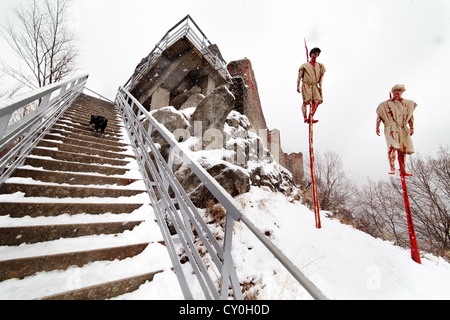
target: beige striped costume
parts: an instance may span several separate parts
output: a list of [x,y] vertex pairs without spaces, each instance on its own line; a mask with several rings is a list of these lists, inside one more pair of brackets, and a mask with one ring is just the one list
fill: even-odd
[[318,87],[318,84],[323,76],[326,70],[323,64],[316,62],[314,67],[310,62],[304,64],[300,67],[299,71],[303,70],[302,82],[301,90],[303,98],[303,103],[308,103],[312,100],[313,101],[319,101],[319,104],[323,102],[323,97],[321,92]]

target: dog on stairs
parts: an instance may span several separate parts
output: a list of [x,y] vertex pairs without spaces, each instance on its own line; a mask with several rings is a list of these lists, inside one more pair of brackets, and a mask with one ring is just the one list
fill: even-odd
[[91,127],[94,126],[97,133],[98,131],[99,128],[100,130],[100,138],[102,138],[104,132],[108,121],[106,117],[98,115],[91,115],[91,120],[89,124]]

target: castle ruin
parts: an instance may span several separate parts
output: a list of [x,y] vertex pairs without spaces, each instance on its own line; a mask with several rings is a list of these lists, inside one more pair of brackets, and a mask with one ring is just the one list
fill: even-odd
[[[214,90],[215,98],[206,106],[207,112],[198,112],[196,119],[203,122],[202,134],[208,128],[222,129],[226,117],[231,110],[235,110],[247,117],[250,123],[249,130],[257,134],[277,162],[292,173],[295,184],[299,185],[304,178],[302,153],[285,154],[281,147],[281,135],[278,129],[269,130],[267,126],[260,100],[256,79],[250,60],[246,59],[226,63],[221,54],[217,45],[211,44],[191,18],[187,16],[171,29],[165,35],[150,54],[141,60],[137,66],[134,73],[125,86],[128,90],[147,110],[152,111],[171,106],[177,110],[182,110],[200,105]],[[221,86],[227,89],[221,91]]]

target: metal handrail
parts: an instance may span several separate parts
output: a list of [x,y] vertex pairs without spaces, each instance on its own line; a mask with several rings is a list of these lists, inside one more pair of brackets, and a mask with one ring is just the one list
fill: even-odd
[[[58,82],[18,96],[7,99],[0,100],[0,152],[6,152],[0,160],[0,185],[2,185],[14,171],[18,166],[22,165],[26,157],[31,151],[49,131],[52,126],[59,118],[83,90],[88,78],[88,74],[82,74],[82,75]],[[34,104],[36,108],[20,119],[16,121],[12,121],[13,114],[20,109],[28,106]]]
[[113,101],[97,92],[87,87],[84,87],[85,90],[89,91],[94,94],[98,96],[99,98],[111,103],[112,104],[114,104],[114,101]]
[[[121,113],[145,183],[154,208],[157,220],[182,290],[186,299],[194,299],[188,285],[180,263],[177,250],[166,223],[166,218],[172,223],[182,246],[193,268],[198,281],[207,299],[216,299],[228,297],[228,285],[231,281],[236,299],[243,299],[236,273],[229,265],[233,265],[230,253],[232,226],[225,231],[225,243],[223,247],[218,242],[180,184],[175,177],[169,165],[173,161],[164,159],[151,137],[153,130],[159,133],[170,146],[172,159],[176,154],[190,167],[201,180],[206,182],[213,193],[218,194],[220,199],[230,208],[226,223],[228,227],[233,221],[233,216],[239,218],[242,213],[236,205],[231,205],[235,200],[229,195],[220,191],[221,186],[213,179],[208,179],[209,174],[180,149],[178,143],[167,129],[156,121],[126,89],[120,87],[116,100],[116,105]],[[217,288],[195,246],[191,224],[199,236],[214,264],[222,275],[220,292]],[[147,119],[149,125],[148,129],[142,124],[141,118]],[[132,110],[137,109],[136,113]]]
[[227,66],[226,62],[222,57],[219,51],[215,48],[195,22],[188,14],[166,33],[160,41],[156,44],[154,48],[147,57],[145,61],[140,64],[136,69],[134,73],[126,83],[124,86],[128,91],[142,78],[147,70],[152,67],[164,50],[180,39],[184,37],[190,40],[195,47],[199,50],[207,61],[220,73],[223,78],[227,80],[231,78],[226,66]]
[[[158,122],[125,88],[120,87],[116,97],[116,105],[123,119],[150,198],[176,274],[186,300],[194,298],[185,276],[178,256],[176,244],[170,234],[166,221],[170,221],[175,228],[178,239],[190,261],[195,274],[206,298],[211,299],[227,299],[229,285],[231,285],[235,299],[243,299],[242,293],[231,254],[233,227],[234,220],[241,221],[281,263],[302,286],[316,299],[328,299],[249,219],[245,215],[240,205],[231,196],[195,159],[190,156],[190,151],[184,149],[166,127]],[[224,208],[226,212],[226,218],[223,247],[218,242],[176,178],[172,166],[175,156],[177,161],[181,161],[198,177],[201,182]],[[193,229],[206,248],[220,275],[220,289],[217,288],[195,246]],[[160,146],[151,139],[156,134],[160,135],[169,146],[168,158],[163,157],[159,150]]]

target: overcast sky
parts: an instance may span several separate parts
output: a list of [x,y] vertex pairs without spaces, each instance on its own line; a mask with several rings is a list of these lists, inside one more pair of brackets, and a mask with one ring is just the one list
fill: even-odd
[[[226,62],[248,57],[253,65],[265,118],[270,129],[277,128],[281,131],[282,146],[285,152],[303,152],[305,159],[309,157],[308,144],[308,126],[303,123],[301,112],[301,95],[295,90],[299,66],[306,61],[303,39],[307,38],[308,48],[321,47],[322,53],[318,59],[327,69],[323,82],[324,102],[315,114],[319,122],[315,127],[315,148],[317,152],[333,151],[341,155],[347,175],[358,181],[367,176],[376,180],[387,177],[388,167],[385,139],[375,134],[376,108],[380,102],[387,99],[391,87],[399,82],[407,87],[404,98],[416,101],[414,145],[417,153],[434,156],[440,147],[450,145],[449,128],[450,109],[448,100],[450,65],[450,1],[446,0],[321,0],[308,1],[268,0],[163,0],[74,0],[72,6],[72,25],[78,37],[79,57],[79,72],[89,72],[87,87],[113,99],[119,85],[123,85],[131,75],[138,62],[149,53],[168,30],[189,13],[212,43],[217,43]],[[12,15],[12,8],[24,0],[0,0],[1,20]]]

